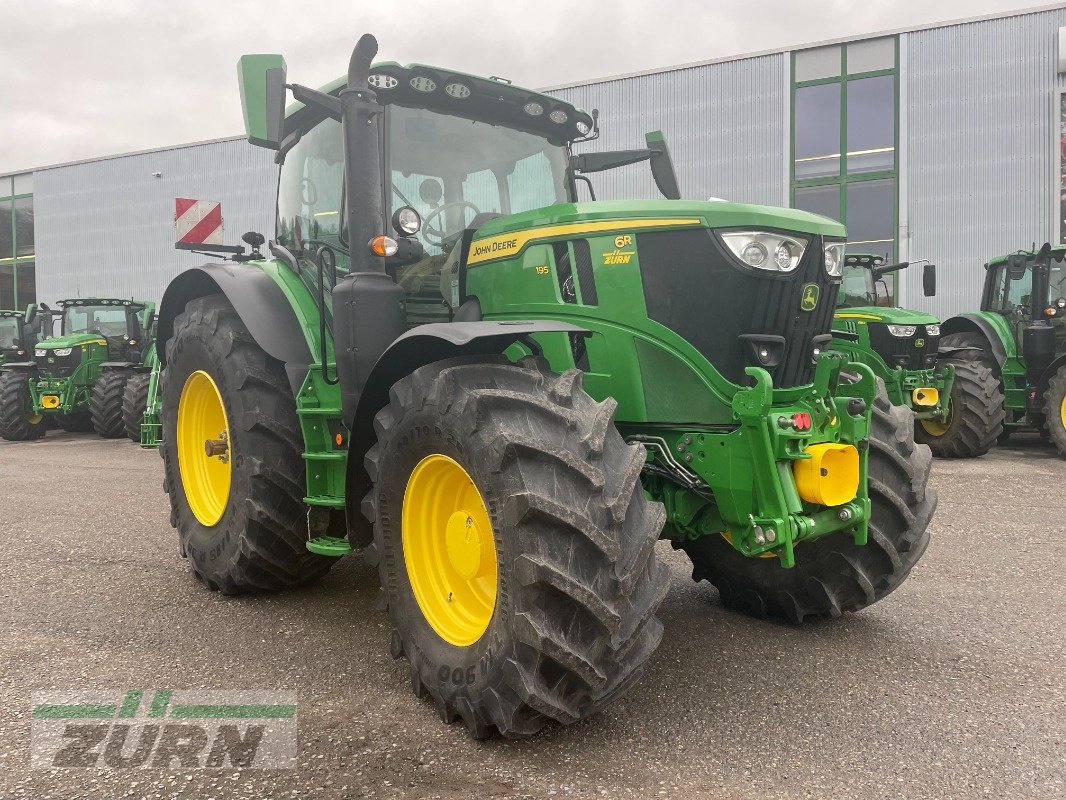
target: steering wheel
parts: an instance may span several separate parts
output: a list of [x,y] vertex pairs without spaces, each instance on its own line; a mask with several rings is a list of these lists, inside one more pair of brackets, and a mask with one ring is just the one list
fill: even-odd
[[442,229],[436,229],[431,225],[431,221],[439,217],[449,210],[454,209],[471,209],[475,216],[480,213],[480,209],[471,202],[463,200],[447,202],[430,212],[423,220],[422,234],[428,243],[439,247],[449,239],[455,234],[448,234]]

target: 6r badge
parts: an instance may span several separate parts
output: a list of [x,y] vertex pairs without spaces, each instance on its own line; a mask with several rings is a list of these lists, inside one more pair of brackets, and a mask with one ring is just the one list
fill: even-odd
[[807,283],[802,286],[802,292],[800,304],[801,310],[809,312],[814,310],[817,306],[820,294],[820,288],[818,284],[812,283]]

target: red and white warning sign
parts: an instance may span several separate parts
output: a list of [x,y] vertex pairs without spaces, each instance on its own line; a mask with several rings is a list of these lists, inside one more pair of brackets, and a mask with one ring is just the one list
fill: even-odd
[[175,219],[177,242],[189,244],[223,244],[223,222],[220,202],[207,201],[184,198],[175,198]]

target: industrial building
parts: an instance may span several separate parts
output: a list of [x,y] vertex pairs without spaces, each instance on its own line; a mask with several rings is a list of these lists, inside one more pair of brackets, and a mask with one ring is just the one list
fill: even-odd
[[[1060,5],[610,77],[547,89],[585,109],[599,109],[602,135],[589,149],[622,149],[642,146],[645,131],[661,128],[669,142],[684,196],[800,207],[838,219],[848,226],[850,252],[877,252],[891,259],[928,259],[939,265],[938,297],[922,298],[919,280],[904,273],[896,292],[899,303],[947,316],[979,304],[982,263],[994,255],[1064,236],[1062,205],[1066,122],[1062,93],[1066,85],[1066,6]],[[0,308],[90,294],[158,299],[170,277],[204,257],[174,250],[174,202],[178,197],[221,201],[227,243],[236,243],[246,230],[272,234],[277,173],[272,154],[238,137],[47,167],[0,178]],[[657,193],[644,164],[595,176],[598,198],[656,197]]]

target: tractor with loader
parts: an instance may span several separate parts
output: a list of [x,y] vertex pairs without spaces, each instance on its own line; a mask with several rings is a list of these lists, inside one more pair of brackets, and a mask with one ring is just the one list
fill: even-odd
[[[940,319],[928,313],[878,304],[877,284],[886,276],[921,262],[885,264],[882,256],[847,253],[833,321],[833,347],[855,360],[868,365],[885,384],[891,403],[911,408],[916,420],[915,441],[929,445],[935,457],[976,457],[984,454],[995,445],[1003,424],[1003,397],[996,374],[970,351],[955,349],[938,352],[941,333]],[[923,263],[923,290],[926,297],[936,295],[935,264]]]
[[80,298],[60,301],[54,315],[60,318],[60,335],[37,342],[29,359],[7,362],[0,377],[0,437],[10,441],[32,440],[44,436],[50,420],[65,431],[78,432],[93,430],[108,439],[126,435],[121,414],[127,380],[144,369],[145,357],[154,349],[146,338],[154,313],[154,302],[106,298]]
[[[711,581],[726,603],[757,615],[800,621],[861,610],[899,587],[925,549],[937,495],[927,485],[931,452],[914,442],[912,413],[893,405],[870,368],[830,349],[830,326],[844,255],[844,226],[801,210],[681,199],[667,146],[660,134],[648,134],[645,147],[617,152],[574,152],[598,135],[597,117],[557,98],[495,79],[420,64],[374,63],[377,41],[365,34],[352,52],[347,76],[318,90],[288,82],[281,55],[244,55],[238,69],[248,141],[274,150],[281,167],[274,241],[250,231],[225,261],[188,269],[170,283],[160,304],[157,339],[165,485],[181,551],[205,586],[229,594],[278,590],[314,581],[348,552],[361,551],[381,575],[380,606],[389,616],[392,656],[407,659],[414,693],[430,697],[446,723],[461,719],[473,736],[531,734],[552,721],[572,724],[631,688],[662,637],[656,612],[670,580],[655,543],[662,536],[689,555],[695,578]],[[598,202],[592,194],[596,172],[647,161],[663,200]]]
[[980,311],[964,313],[946,320],[942,326],[941,352],[958,353],[975,360],[992,373],[998,385],[998,395],[1004,416],[1002,439],[1017,431],[1035,430],[1053,443],[1061,456],[1066,457],[1066,264],[1066,245],[1045,244],[1041,247],[997,257],[987,262]]

